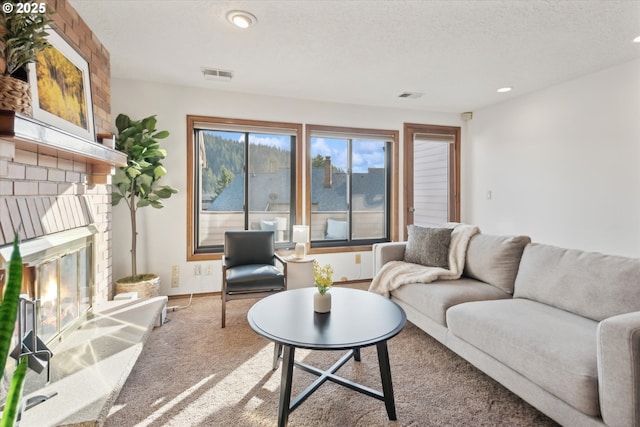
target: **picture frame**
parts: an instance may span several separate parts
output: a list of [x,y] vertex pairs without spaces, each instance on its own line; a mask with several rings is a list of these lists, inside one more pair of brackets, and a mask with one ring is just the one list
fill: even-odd
[[47,39],[51,47],[39,52],[34,63],[29,64],[29,80],[31,87],[33,114],[33,118],[82,138],[95,142],[95,134],[89,65],[88,61],[53,29],[49,27]]

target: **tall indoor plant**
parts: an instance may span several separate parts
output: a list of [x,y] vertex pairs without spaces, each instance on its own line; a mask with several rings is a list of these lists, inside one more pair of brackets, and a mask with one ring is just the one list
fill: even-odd
[[116,119],[116,125],[118,133],[115,140],[115,148],[127,155],[127,165],[117,169],[113,179],[112,206],[118,205],[123,200],[129,208],[131,229],[131,275],[116,282],[116,293],[133,290],[141,284],[157,281],[157,274],[137,274],[137,215],[138,209],[149,206],[159,209],[163,207],[162,199],[166,199],[177,193],[177,189],[167,185],[162,186],[157,183],[167,172],[161,161],[167,156],[166,150],[160,148],[159,139],[163,139],[170,135],[168,131],[156,131],[156,125],[157,121],[155,115],[147,117],[141,120],[133,120],[125,114],[119,114]]
[[[22,261],[18,243],[18,236],[16,232],[13,244],[13,249],[9,264],[9,272],[8,279],[1,297],[0,308],[0,365],[3,369],[0,373],[4,372],[9,353],[17,315],[22,281]],[[0,427],[6,427],[13,426],[16,421],[19,410],[19,406],[22,395],[23,387],[28,365],[28,361],[27,356],[21,356],[17,367],[13,373],[11,384],[7,394],[5,405],[0,422]]]
[[48,47],[46,26],[51,22],[48,16],[50,12],[44,2],[36,3],[28,3],[12,0],[4,0],[0,14],[0,108],[7,109],[25,114],[31,115],[31,91],[30,86],[27,82],[27,65],[35,61],[37,53]]

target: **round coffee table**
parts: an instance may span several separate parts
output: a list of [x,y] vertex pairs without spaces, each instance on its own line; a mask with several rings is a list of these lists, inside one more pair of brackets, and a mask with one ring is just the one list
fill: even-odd
[[[282,353],[283,366],[281,379],[278,426],[287,426],[289,413],[295,409],[312,393],[328,380],[377,399],[384,401],[389,419],[396,420],[396,413],[387,346],[387,340],[397,335],[406,323],[406,313],[394,302],[377,294],[355,289],[334,287],[330,291],[332,295],[332,308],[329,313],[321,314],[313,312],[313,294],[318,291],[314,287],[285,291],[264,298],[251,307],[248,313],[249,324],[256,333],[275,342],[273,370],[276,370]],[[377,346],[378,359],[383,392],[380,392],[335,375],[336,371],[352,358],[359,362],[361,347]],[[295,348],[318,350],[347,350],[349,351],[328,370],[324,371],[295,360]],[[294,365],[319,377],[291,402],[291,390]]]

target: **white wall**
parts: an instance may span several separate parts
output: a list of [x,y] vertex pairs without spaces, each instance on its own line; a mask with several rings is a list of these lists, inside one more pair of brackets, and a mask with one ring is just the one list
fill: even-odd
[[[227,92],[156,84],[137,81],[113,79],[111,92],[113,120],[120,113],[126,113],[136,120],[156,113],[158,120],[158,129],[167,130],[172,134],[163,143],[169,154],[164,163],[169,173],[161,182],[179,188],[180,193],[166,201],[164,210],[146,208],[140,211],[139,227],[138,272],[154,272],[161,275],[161,294],[170,295],[218,291],[221,287],[221,272],[220,261],[186,263],[186,186],[186,114],[274,121],[384,129],[398,129],[401,133],[404,122],[458,126],[464,125],[457,114],[428,113],[415,110],[405,110],[324,103],[282,98],[238,94]],[[129,275],[130,231],[126,206],[114,207],[113,216],[113,278]],[[370,253],[362,253],[362,264],[355,264],[355,254],[327,254],[314,257],[321,263],[331,263],[334,268],[334,281],[345,277],[350,280],[372,277],[372,263]],[[180,267],[180,284],[178,288],[171,288],[171,268],[174,264]],[[194,276],[194,266],[201,264],[202,276]]]
[[[508,234],[513,233],[527,234],[536,242],[640,258],[640,61],[634,61],[475,112],[472,120],[468,122],[463,147],[464,189],[462,207],[465,221],[479,224],[484,232]],[[487,191],[492,192],[492,199],[487,199]]]
[[[140,212],[139,271],[152,271],[161,275],[161,293],[167,295],[220,291],[220,261],[200,263],[203,276],[194,276],[195,263],[186,263],[186,114],[194,114],[238,118],[402,130],[403,122],[462,126],[462,221],[479,225],[484,232],[499,234],[527,234],[536,242],[640,258],[640,61],[634,61],[474,112],[473,119],[465,124],[458,115],[315,102],[120,80],[112,80],[112,117],[123,111],[135,118],[158,114],[159,128],[172,132],[163,145],[170,152],[165,164],[169,172],[163,181],[180,189],[181,193],[167,201],[164,210],[146,209]],[[118,205],[113,212],[113,278],[129,274],[129,227],[126,208]],[[372,261],[369,253],[362,253],[362,264],[355,264],[355,253],[318,255],[320,263],[331,263],[335,270],[334,278],[353,280],[371,277]],[[173,264],[181,267],[180,287],[170,288],[170,275]],[[488,190],[493,194],[490,200],[486,197]]]

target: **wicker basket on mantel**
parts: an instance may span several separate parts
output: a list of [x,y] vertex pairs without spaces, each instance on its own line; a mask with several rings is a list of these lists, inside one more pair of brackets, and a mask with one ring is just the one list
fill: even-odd
[[32,116],[31,88],[29,83],[6,75],[0,75],[0,109],[14,111],[28,116]]

